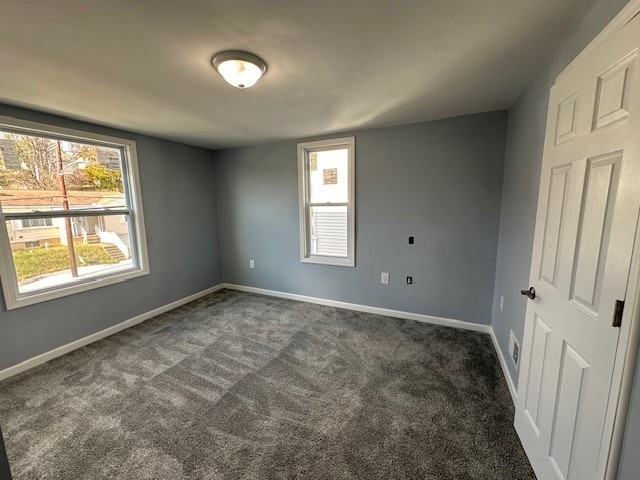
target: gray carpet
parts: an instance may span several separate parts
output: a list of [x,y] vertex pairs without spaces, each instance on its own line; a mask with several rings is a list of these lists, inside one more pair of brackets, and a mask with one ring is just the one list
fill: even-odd
[[238,292],[223,290],[0,383],[0,418],[15,479],[269,479],[292,478],[329,479],[535,479],[512,425],[513,407],[489,335]]

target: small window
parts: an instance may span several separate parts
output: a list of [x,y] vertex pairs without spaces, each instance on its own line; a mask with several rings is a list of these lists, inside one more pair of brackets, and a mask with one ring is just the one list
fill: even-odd
[[304,143],[298,144],[301,253],[301,262],[355,267],[355,137],[344,138]]
[[119,282],[149,273],[138,177],[135,141],[99,135],[4,117],[0,117],[0,278],[7,308],[16,308]]
[[23,219],[16,222],[21,224],[21,228],[39,228],[44,227],[53,226],[53,222],[51,218],[33,218],[29,219]]

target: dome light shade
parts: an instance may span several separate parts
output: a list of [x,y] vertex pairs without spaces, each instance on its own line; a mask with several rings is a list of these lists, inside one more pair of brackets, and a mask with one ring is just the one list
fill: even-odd
[[267,70],[267,65],[263,60],[256,56],[247,52],[239,51],[224,51],[216,54],[212,57],[211,62],[213,66],[229,84],[241,89],[250,87],[256,83]]

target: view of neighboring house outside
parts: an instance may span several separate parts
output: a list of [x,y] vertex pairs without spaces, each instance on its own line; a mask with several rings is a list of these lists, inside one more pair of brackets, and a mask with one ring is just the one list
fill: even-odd
[[[42,218],[38,219],[25,219],[8,221],[7,226],[12,251],[49,246],[66,245],[67,241],[64,220],[60,218]],[[125,258],[129,257],[128,247],[129,243],[129,229],[125,218],[121,216],[88,216],[74,218],[72,224],[74,243],[102,243],[116,245]],[[60,210],[62,199],[59,191],[4,190],[0,191],[0,202],[5,212],[20,212],[27,206],[35,211],[46,212]],[[68,193],[67,198],[71,209],[87,209],[108,207],[112,204],[117,205],[121,203],[120,195],[109,192],[92,192],[78,191]]]
[[54,219],[43,219],[38,222],[33,220],[29,221],[25,220],[15,220],[8,222],[7,228],[8,228],[10,242],[12,250],[19,250],[47,245],[57,245],[61,243],[61,238],[59,226],[54,224]]

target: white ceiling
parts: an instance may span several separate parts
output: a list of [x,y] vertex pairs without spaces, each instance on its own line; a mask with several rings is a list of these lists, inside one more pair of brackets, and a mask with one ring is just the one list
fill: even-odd
[[[2,1],[0,25],[0,101],[215,149],[369,127],[409,123],[463,114],[509,108],[531,80],[568,25],[589,0],[55,0]],[[227,85],[209,63],[213,53],[227,49],[244,49],[263,57],[270,67],[255,87],[242,91]]]

